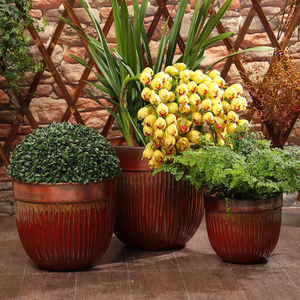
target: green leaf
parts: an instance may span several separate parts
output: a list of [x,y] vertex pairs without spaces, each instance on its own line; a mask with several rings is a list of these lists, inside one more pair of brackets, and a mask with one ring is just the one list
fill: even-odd
[[[138,0],[133,0],[134,14],[133,27],[134,31],[134,35],[135,49],[137,53],[137,59],[139,62],[137,65],[136,73],[140,73],[142,71],[140,67],[141,66],[143,65],[143,61],[142,56],[143,58],[141,42],[140,40],[141,34],[140,27],[141,29],[141,23],[139,19],[140,17],[140,13],[138,4]],[[145,6],[142,7],[145,9]],[[143,17],[142,14],[141,17]]]
[[257,47],[250,48],[243,50],[241,50],[237,52],[232,53],[222,58],[208,66],[203,72],[205,73],[214,66],[214,65],[227,58],[238,54],[250,51],[257,51],[270,50],[274,50],[274,48],[273,47],[263,46],[259,46]]
[[188,0],[181,0],[179,4],[172,28],[170,34],[169,44],[167,53],[166,58],[165,66],[168,66],[172,64],[178,39],[181,27],[182,22],[186,9],[188,2]]
[[91,92],[85,89],[85,90],[90,97],[99,104],[113,116],[116,120],[118,124],[119,128],[123,135],[125,139],[128,138],[129,132],[128,127],[127,129],[121,117],[111,109],[102,104]]
[[194,64],[199,51],[203,46],[203,44],[217,25],[231,4],[232,0],[227,0],[220,9],[216,15],[216,16],[211,15],[211,16],[204,27],[195,45],[196,49],[196,52],[192,58],[189,67],[193,69],[194,68]]
[[76,61],[85,67],[90,70],[92,70],[92,69],[85,61],[78,57],[70,53],[69,55]]
[[223,40],[233,34],[233,32],[227,32],[225,33],[219,34],[214,37],[211,38],[206,40],[203,44],[202,48],[205,48],[209,46],[217,43]]
[[112,77],[109,69],[102,59],[100,59],[94,46],[90,44],[89,47],[89,49],[97,65],[112,88],[113,92],[114,90],[115,95],[120,95],[120,87],[118,78],[117,73],[115,73],[117,77]]
[[[107,70],[112,80],[116,80],[118,79],[118,75],[116,71],[116,68],[114,60],[107,43],[102,29],[100,24],[97,19],[87,1],[86,1],[89,8],[90,16],[93,20],[93,22],[97,31],[101,44],[103,48],[103,53],[107,66]],[[113,90],[117,91],[116,87],[114,85]],[[92,40],[95,42],[95,39]]]
[[191,22],[190,28],[189,31],[190,34],[188,35],[185,47],[185,50],[183,54],[183,61],[186,65],[188,58],[189,54],[193,44],[194,44],[195,39],[195,35],[196,35],[198,31],[197,28],[197,23],[200,23],[200,19],[201,15],[200,6],[201,2],[202,1],[198,0],[196,5],[195,8]]
[[124,60],[114,48],[111,48],[112,51],[117,58],[119,63],[121,63],[130,75],[130,76],[134,76],[136,75],[133,71],[128,64],[126,64]]
[[162,35],[159,46],[157,56],[156,63],[154,69],[154,74],[156,74],[160,71],[162,67],[163,61],[164,56],[168,38],[163,34]]
[[[112,90],[102,85],[97,84],[92,82],[88,82],[88,81],[86,82],[93,86],[109,95],[113,97],[115,96],[115,95]],[[107,101],[111,103],[116,106],[119,106],[119,103],[107,99]]]
[[150,68],[153,69],[153,65],[149,43],[146,32],[145,28],[143,27],[141,32],[143,45],[144,47],[147,59]]

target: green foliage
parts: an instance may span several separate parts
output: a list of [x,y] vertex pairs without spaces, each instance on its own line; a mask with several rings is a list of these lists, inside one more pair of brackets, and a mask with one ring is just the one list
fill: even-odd
[[255,134],[244,134],[242,137],[239,132],[231,135],[231,141],[235,141],[232,147],[225,146],[221,147],[204,147],[194,151],[190,149],[186,151],[180,156],[174,156],[171,161],[159,167],[154,173],[162,171],[169,172],[175,175],[177,180],[182,178],[198,189],[204,188],[207,195],[216,195],[221,198],[238,199],[264,199],[276,196],[282,193],[292,193],[300,189],[300,147],[294,147],[284,150],[270,147],[267,142],[255,139]]
[[32,182],[38,183],[42,182],[55,184],[61,182],[67,183],[78,182],[86,183],[91,181],[96,182],[115,177],[120,175],[121,170],[119,164],[119,160],[116,156],[115,151],[102,135],[96,131],[83,125],[73,125],[69,123],[58,123],[54,122],[47,126],[34,130],[32,134],[27,135],[25,139],[19,144],[12,154],[8,168],[8,173],[12,178],[29,183]]
[[[16,95],[20,92],[27,82],[28,73],[35,73],[41,70],[42,66],[41,64],[34,61],[28,54],[29,36],[24,36],[24,32],[34,21],[29,14],[31,7],[29,0],[0,0],[0,69],[0,75],[6,78],[10,90]],[[35,27],[37,31],[43,31],[43,28],[40,28],[36,23]]]
[[244,127],[237,127],[235,133],[228,134],[226,138],[226,143],[231,145],[232,149],[240,153],[246,157],[248,157],[252,152],[254,148],[263,149],[268,149],[270,148],[270,144],[268,140],[264,139],[262,132],[250,132],[250,130],[247,130],[247,125],[242,126]]

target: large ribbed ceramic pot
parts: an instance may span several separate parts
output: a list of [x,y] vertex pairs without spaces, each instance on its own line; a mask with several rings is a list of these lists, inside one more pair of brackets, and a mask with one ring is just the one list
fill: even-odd
[[117,211],[115,230],[115,234],[122,242],[128,246],[143,250],[165,250],[183,246],[190,240],[197,230],[201,222],[204,213],[203,194],[183,181],[176,181],[172,174],[161,172],[152,177],[153,170],[150,170],[147,163],[142,160],[143,147],[114,146],[116,153],[120,160],[120,164],[122,169],[122,173],[119,179]]
[[14,180],[13,183],[13,192],[15,200],[15,210],[17,226],[21,242],[29,257],[39,266],[46,269],[56,271],[71,271],[84,269],[92,267],[99,261],[108,247],[112,238],[116,214],[116,203],[118,178],[114,178],[95,183],[90,182],[85,185],[79,183],[67,184],[69,183],[47,184],[37,184],[31,183],[29,184]]
[[227,218],[226,200],[204,195],[206,222],[208,236],[212,247],[218,256],[227,262],[236,263],[256,263],[265,259],[272,253],[278,241],[280,233],[282,214],[282,196],[277,197],[264,200],[235,200],[229,206],[231,215]]

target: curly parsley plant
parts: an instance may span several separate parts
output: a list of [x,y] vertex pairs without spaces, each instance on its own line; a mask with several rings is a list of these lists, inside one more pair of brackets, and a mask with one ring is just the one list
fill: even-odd
[[113,148],[101,134],[92,129],[82,125],[73,125],[69,123],[53,123],[35,130],[24,139],[17,147],[12,154],[8,171],[9,176],[15,179],[29,183],[33,182],[38,183],[79,183],[96,182],[115,177],[120,175],[121,171],[118,159]]
[[206,195],[215,195],[219,198],[236,199],[249,199],[256,200],[269,198],[277,196],[283,193],[291,194],[300,189],[300,147],[295,146],[285,149],[271,148],[268,141],[260,139],[253,133],[244,132],[240,131],[227,135],[226,144],[222,147],[210,146],[208,147],[204,146],[197,150],[189,149],[185,151],[179,156],[174,156],[169,159],[167,164],[163,164],[153,172],[156,173],[162,171],[169,172],[175,176],[176,180],[180,180],[182,178],[198,189],[205,189]]

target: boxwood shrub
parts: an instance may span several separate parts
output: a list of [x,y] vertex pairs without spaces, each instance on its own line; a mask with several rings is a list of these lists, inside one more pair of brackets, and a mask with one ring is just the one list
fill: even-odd
[[10,177],[29,183],[33,182],[38,183],[79,183],[96,182],[115,177],[121,174],[121,170],[118,159],[113,148],[102,135],[95,130],[79,124],[75,125],[68,123],[53,123],[35,130],[24,139],[16,148],[12,154],[8,168],[8,173]]

